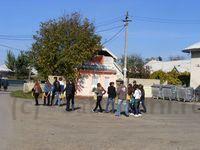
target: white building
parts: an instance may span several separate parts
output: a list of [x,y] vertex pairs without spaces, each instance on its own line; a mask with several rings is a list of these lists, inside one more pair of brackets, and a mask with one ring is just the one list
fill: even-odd
[[196,43],[184,49],[183,52],[188,53],[192,54],[191,55],[191,61],[190,65],[191,71],[190,70],[191,74],[190,81],[190,86],[196,89],[199,88],[200,88],[200,77],[199,79],[200,75],[200,42],[199,42],[197,43]]
[[189,60],[185,60],[169,61],[162,61],[152,60],[150,61],[144,66],[149,67],[151,73],[153,73],[153,72],[161,70],[165,72],[169,72],[173,70],[174,69],[175,69],[179,72],[189,72],[191,71],[190,67],[191,61]]

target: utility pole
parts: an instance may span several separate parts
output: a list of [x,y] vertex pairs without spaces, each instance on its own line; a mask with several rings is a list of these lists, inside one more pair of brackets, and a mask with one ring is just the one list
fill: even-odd
[[123,74],[124,72],[123,76],[123,80],[125,85],[127,85],[127,55],[128,41],[128,26],[129,22],[133,21],[129,19],[129,15],[127,10],[125,18],[123,21],[125,24],[125,40],[124,55],[124,63]]

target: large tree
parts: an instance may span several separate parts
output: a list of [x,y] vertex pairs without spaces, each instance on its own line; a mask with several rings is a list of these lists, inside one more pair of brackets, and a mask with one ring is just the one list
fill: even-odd
[[34,36],[35,41],[32,46],[31,56],[33,60],[33,64],[40,74],[41,73],[45,78],[49,75],[62,75],[68,78],[76,78],[77,71],[81,65],[92,57],[97,51],[101,49],[101,43],[100,45],[101,37],[95,33],[95,28],[93,24],[89,22],[88,18],[84,18],[78,13],[73,13],[73,14],[60,17],[60,18],[47,21],[40,24],[40,28]]

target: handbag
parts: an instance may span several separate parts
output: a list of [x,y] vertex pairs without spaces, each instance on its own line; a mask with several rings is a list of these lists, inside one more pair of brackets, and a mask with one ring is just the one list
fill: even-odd
[[95,93],[93,97],[95,101],[96,99],[97,101],[97,94]]

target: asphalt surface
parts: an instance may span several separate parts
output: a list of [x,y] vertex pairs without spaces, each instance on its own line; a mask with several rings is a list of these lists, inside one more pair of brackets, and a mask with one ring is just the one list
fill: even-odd
[[33,100],[28,100],[12,98],[7,94],[0,93],[0,150],[66,150],[70,149],[89,150],[119,150],[139,149],[144,150],[199,150],[200,148],[200,105],[197,103],[188,103],[158,100],[146,100],[148,112],[139,118],[121,116],[117,117],[110,113],[94,113],[90,111],[94,107],[94,100],[76,100],[76,110],[73,112],[65,112],[65,106],[61,107],[56,106],[52,107],[42,106],[35,107]]

